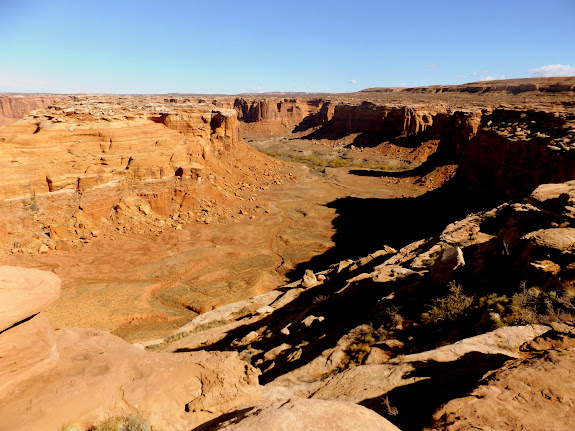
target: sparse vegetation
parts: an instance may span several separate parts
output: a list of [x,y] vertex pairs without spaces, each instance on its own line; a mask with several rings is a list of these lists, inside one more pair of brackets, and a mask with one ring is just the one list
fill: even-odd
[[389,399],[386,395],[382,401],[382,405],[384,406],[385,412],[388,416],[396,416],[399,412],[397,408],[393,406],[391,406]]
[[518,324],[530,324],[539,323],[544,324],[552,322],[565,321],[572,320],[575,310],[575,305],[570,290],[560,292],[555,290],[543,291],[540,287],[534,286],[527,288],[525,282],[521,282],[521,290],[512,296],[511,307],[512,314],[506,318],[507,322]]
[[447,296],[434,299],[433,304],[429,311],[422,316],[423,323],[435,323],[443,321],[452,321],[464,315],[471,307],[474,301],[474,296],[470,296],[465,293],[462,286],[453,281],[449,283],[449,289],[450,293]]
[[97,424],[92,425],[87,428],[86,431],[151,431],[151,425],[140,415],[131,415],[127,416],[123,416],[113,417]]
[[310,167],[316,168],[335,167],[345,167],[366,168],[385,171],[398,171],[410,168],[410,166],[395,166],[388,163],[373,163],[353,161],[341,158],[333,159],[322,157],[315,155],[300,155],[296,154],[282,153],[259,149],[259,151],[271,157],[290,162],[302,163]]
[[313,303],[319,303],[324,301],[328,299],[329,297],[329,295],[318,295],[315,299],[314,297]]

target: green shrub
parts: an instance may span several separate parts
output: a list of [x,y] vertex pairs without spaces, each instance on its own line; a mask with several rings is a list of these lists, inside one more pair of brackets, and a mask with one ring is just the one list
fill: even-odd
[[572,320],[575,313],[575,305],[570,291],[560,292],[554,290],[544,291],[538,287],[534,286],[527,288],[523,281],[521,284],[521,291],[514,294],[511,301],[511,307],[512,315],[507,320],[517,324],[531,324],[538,323],[547,324],[552,322]]
[[454,282],[450,282],[449,287],[450,292],[446,297],[434,299],[432,307],[423,315],[424,323],[435,323],[443,321],[452,321],[466,314],[471,307],[475,298],[466,294],[463,290],[462,286]]

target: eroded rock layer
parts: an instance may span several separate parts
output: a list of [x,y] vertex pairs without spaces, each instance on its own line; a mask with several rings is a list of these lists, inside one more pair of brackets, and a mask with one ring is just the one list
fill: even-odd
[[168,230],[190,221],[210,222],[237,212],[242,200],[242,191],[266,188],[283,180],[278,172],[279,162],[269,159],[253,150],[240,140],[238,122],[235,111],[207,105],[165,105],[142,98],[100,97],[77,97],[72,100],[54,104],[49,108],[26,117],[16,123],[0,129],[0,167],[3,177],[0,193],[4,215],[0,230],[6,233],[0,245],[5,251],[43,252],[61,245],[67,247],[113,231],[144,233]]
[[34,110],[48,107],[55,100],[56,96],[26,95],[0,95],[0,126],[6,125],[14,122],[20,119],[30,112]]

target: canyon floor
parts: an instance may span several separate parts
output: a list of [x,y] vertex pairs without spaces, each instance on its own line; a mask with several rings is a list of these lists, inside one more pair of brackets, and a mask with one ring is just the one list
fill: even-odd
[[[362,242],[333,254],[334,220],[338,215],[333,202],[350,197],[357,199],[390,199],[421,195],[427,190],[408,181],[388,184],[382,177],[364,176],[350,173],[350,168],[327,168],[322,172],[311,170],[304,165],[291,164],[283,168],[292,174],[292,179],[267,191],[254,192],[248,198],[257,202],[257,208],[230,221],[192,224],[177,230],[151,237],[146,235],[117,235],[111,238],[96,238],[80,250],[58,251],[37,255],[12,255],[3,257],[1,264],[31,267],[52,271],[63,279],[63,292],[59,300],[46,311],[58,325],[88,327],[106,330],[130,341],[140,341],[166,335],[185,324],[200,312],[266,292],[289,281],[309,260],[330,250],[334,259],[359,256],[369,245]],[[363,223],[358,215],[356,223]]]
[[151,430],[229,430],[276,429],[281,422],[293,428],[352,430],[572,429],[575,392],[571,378],[575,349],[575,77],[400,89],[370,89],[347,95],[282,95],[0,96],[0,168],[5,174],[0,190],[0,331],[0,365],[0,430],[105,430],[105,424]]

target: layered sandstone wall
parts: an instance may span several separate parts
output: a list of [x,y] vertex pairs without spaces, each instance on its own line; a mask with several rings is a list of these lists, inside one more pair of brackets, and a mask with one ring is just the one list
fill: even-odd
[[243,97],[229,97],[207,98],[198,97],[182,98],[169,98],[164,101],[168,103],[180,103],[184,102],[203,103],[208,103],[221,108],[236,110],[242,133],[250,135],[283,135],[295,132],[304,131],[314,127],[326,125],[333,117],[336,103],[326,98],[293,98],[258,96],[245,96]]
[[0,126],[2,126],[13,123],[23,117],[28,113],[34,110],[48,107],[56,98],[52,96],[38,96],[16,95],[0,95]]
[[161,106],[151,106],[141,112],[132,112],[120,105],[80,105],[69,107],[57,105],[50,109],[29,117],[3,130],[0,134],[3,149],[0,164],[5,175],[0,190],[0,198],[15,198],[65,190],[84,191],[109,182],[129,178],[136,180],[160,179],[174,176],[178,170],[189,171],[195,165],[205,165],[208,158],[213,157],[217,158],[233,150],[240,140],[238,122],[234,111],[206,106],[190,106],[183,109],[165,109]]
[[311,135],[315,138],[340,139],[347,135],[359,135],[354,142],[364,142],[371,146],[394,144],[416,147],[437,141],[437,151],[432,160],[436,163],[456,163],[460,165],[458,176],[468,190],[480,196],[488,196],[500,201],[507,199],[524,197],[540,184],[550,182],[563,182],[575,178],[575,111],[568,105],[534,107],[530,109],[522,107],[490,107],[450,108],[439,105],[403,105],[391,106],[365,101],[361,103],[335,103],[332,120]]
[[366,94],[389,93],[425,94],[454,93],[508,93],[513,95],[530,92],[535,93],[571,93],[575,92],[575,77],[551,77],[547,78],[532,78],[474,82],[458,85],[438,85],[422,87],[400,88],[380,88],[378,87],[365,89],[360,92]]
[[414,135],[425,131],[432,126],[434,117],[441,113],[446,113],[445,109],[438,108],[398,106],[385,106],[366,101],[360,104],[340,104],[335,106],[331,126],[335,130],[350,133],[358,133],[373,132],[380,133],[382,138],[393,138]]
[[88,242],[93,238],[115,232],[157,234],[190,222],[208,222],[234,216],[243,203],[242,193],[248,190],[259,190],[282,181],[281,163],[259,153],[241,141],[236,111],[210,105],[184,104],[167,105],[136,97],[123,98],[118,96],[75,96],[74,98],[29,115],[16,123],[0,129],[0,171],[4,174],[0,188],[0,251],[36,253],[59,247],[63,248]]

